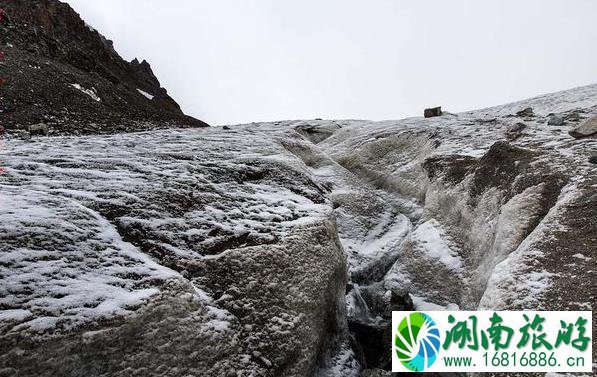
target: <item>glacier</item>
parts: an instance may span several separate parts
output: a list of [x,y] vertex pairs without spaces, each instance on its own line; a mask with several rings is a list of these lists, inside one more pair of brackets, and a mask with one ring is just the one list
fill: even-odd
[[[28,141],[7,137],[0,151],[0,302],[0,374],[27,376],[76,375],[99,376],[336,376],[385,375],[390,357],[383,350],[391,309],[591,310],[595,299],[597,236],[597,167],[588,160],[597,152],[597,138],[573,139],[567,131],[597,112],[597,84],[496,107],[426,119],[418,117],[394,121],[336,120],[283,121],[197,129],[177,129],[95,136],[38,137]],[[563,125],[547,124],[552,113],[564,118]],[[529,106],[534,114],[516,114]],[[512,126],[524,124],[512,137]]]

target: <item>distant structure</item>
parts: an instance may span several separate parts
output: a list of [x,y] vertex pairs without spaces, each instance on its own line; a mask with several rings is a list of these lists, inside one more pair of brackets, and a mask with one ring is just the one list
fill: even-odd
[[427,118],[428,118],[440,116],[442,115],[441,105],[440,107],[428,108],[424,110],[424,117]]

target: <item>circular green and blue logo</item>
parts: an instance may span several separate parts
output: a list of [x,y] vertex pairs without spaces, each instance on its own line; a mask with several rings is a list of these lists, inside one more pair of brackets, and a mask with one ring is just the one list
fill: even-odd
[[434,320],[426,313],[415,312],[408,315],[399,323],[394,340],[395,351],[398,358],[403,365],[411,371],[420,372],[424,371],[432,366],[436,360],[440,347],[440,332]]

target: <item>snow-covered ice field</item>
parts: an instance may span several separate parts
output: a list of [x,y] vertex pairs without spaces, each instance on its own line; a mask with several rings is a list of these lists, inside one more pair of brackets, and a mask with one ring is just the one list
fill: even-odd
[[[286,121],[201,129],[171,130],[100,136],[37,138],[30,142],[7,138],[0,155],[0,246],[0,366],[13,365],[20,351],[15,343],[27,338],[31,364],[44,341],[73,348],[94,336],[111,345],[110,352],[119,352],[115,340],[124,333],[133,333],[160,349],[182,352],[175,338],[163,342],[147,332],[158,324],[187,331],[180,339],[198,348],[197,355],[175,359],[189,373],[196,373],[189,360],[216,374],[233,368],[257,375],[270,371],[286,372],[290,370],[350,375],[358,372],[360,362],[343,337],[351,320],[379,325],[385,320],[379,306],[388,305],[389,296],[409,297],[416,309],[591,309],[595,300],[597,233],[596,167],[588,158],[597,152],[597,138],[573,139],[567,131],[597,112],[597,84],[498,107],[428,119],[412,118],[397,121],[323,120]],[[566,120],[557,126],[547,124],[553,112]],[[534,116],[515,115],[527,106],[533,108]],[[174,361],[160,359],[159,364],[172,371]],[[296,358],[291,352],[300,345],[302,352]],[[152,360],[150,350],[138,360]],[[121,366],[132,365],[124,356]],[[289,342],[289,334],[302,335]]]

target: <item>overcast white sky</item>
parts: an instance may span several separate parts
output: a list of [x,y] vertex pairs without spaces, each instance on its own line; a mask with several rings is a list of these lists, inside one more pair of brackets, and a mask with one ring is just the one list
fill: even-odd
[[597,82],[597,1],[589,0],[233,0],[67,0],[86,21],[115,43],[116,50],[128,61],[135,57],[148,60],[162,84],[187,113],[213,124],[289,119],[322,118],[395,119],[421,114],[424,107],[442,105],[447,111],[460,111],[504,103],[540,94]]

